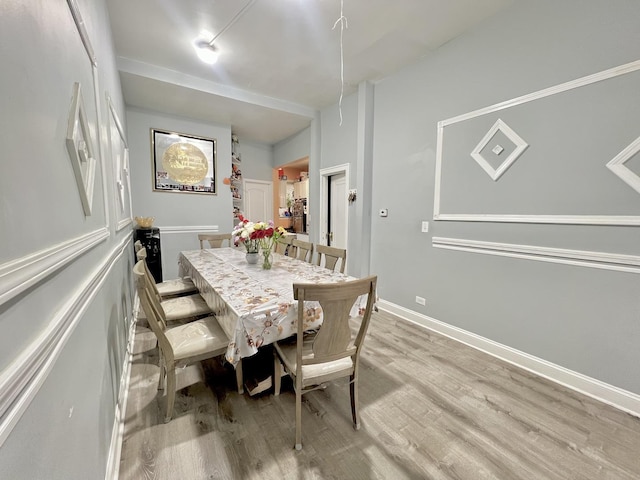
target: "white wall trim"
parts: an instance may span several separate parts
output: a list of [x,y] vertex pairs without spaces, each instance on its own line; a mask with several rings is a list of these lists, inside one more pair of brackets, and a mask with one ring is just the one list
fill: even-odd
[[132,239],[127,235],[114,249],[96,269],[87,276],[85,281],[78,288],[72,297],[57,311],[48,324],[39,334],[0,375],[0,447],[37,394],[40,388],[53,368],[58,357],[87,309],[107,278],[111,270],[123,255],[128,254]]
[[624,390],[555,364],[451,325],[384,300],[379,300],[376,305],[382,310],[393,314],[412,323],[416,324],[476,349],[540,376],[640,418],[640,395]]
[[[510,214],[506,215],[490,214],[446,214],[434,213],[434,220],[462,221],[471,222],[497,222],[520,223],[568,224],[599,225],[634,226],[640,225],[640,216],[620,216],[612,215],[608,216],[586,215],[526,215]],[[439,185],[436,189],[439,191]],[[437,201],[439,205],[439,198]]]
[[[441,193],[444,129],[447,126],[550,96],[640,70],[640,59],[632,62],[528,94],[444,120],[437,122],[437,136],[433,220],[456,221],[492,222],[596,225],[640,225],[640,216],[608,215],[554,215],[494,214],[451,214],[441,213]],[[634,150],[638,145],[634,142],[617,157],[606,165],[611,171],[637,191],[640,186],[640,182],[634,174],[629,173],[623,164],[628,158],[629,152]]]
[[[319,170],[320,178],[319,214],[319,221],[320,233],[318,243],[323,245],[327,245],[328,225],[328,199],[329,177],[333,175],[344,173],[346,185],[348,190],[352,190],[350,175],[350,163],[343,164],[325,168]],[[349,239],[349,206],[347,198],[345,198],[345,221],[346,225],[345,236],[345,244],[348,245]]]
[[93,248],[110,236],[107,228],[103,227],[75,238],[0,265],[0,305],[1,305],[71,262],[78,256]]
[[432,247],[481,254],[503,256],[545,262],[568,264],[569,265],[636,273],[640,273],[640,256],[612,253],[545,247],[533,245],[522,245],[453,238],[432,237]]
[[442,121],[437,124],[440,126],[446,126],[502,110],[556,94],[564,92],[581,87],[640,70],[640,59],[632,62],[618,66],[586,76],[518,97],[454,117]]
[[189,233],[187,234],[198,233],[215,233],[219,232],[219,225],[211,225],[209,226],[159,226],[160,232],[166,234],[182,234]]

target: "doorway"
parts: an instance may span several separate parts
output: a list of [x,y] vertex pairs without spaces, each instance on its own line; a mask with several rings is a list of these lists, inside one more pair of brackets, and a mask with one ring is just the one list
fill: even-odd
[[323,244],[346,249],[348,244],[348,203],[347,196],[349,181],[349,165],[346,164],[320,170],[321,180],[320,212],[321,228],[320,243]]

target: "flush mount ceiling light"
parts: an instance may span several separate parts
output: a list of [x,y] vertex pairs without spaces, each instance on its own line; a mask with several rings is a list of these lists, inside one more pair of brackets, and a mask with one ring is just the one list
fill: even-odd
[[204,62],[212,65],[218,61],[219,52],[214,45],[214,42],[229,28],[257,1],[255,0],[248,0],[246,4],[241,8],[219,32],[215,35],[205,30],[201,31],[200,35],[193,41],[193,45],[199,58]]
[[197,54],[201,61],[208,64],[214,64],[218,61],[219,53],[213,44],[212,41],[208,42],[201,38],[197,38],[193,43],[195,49]]

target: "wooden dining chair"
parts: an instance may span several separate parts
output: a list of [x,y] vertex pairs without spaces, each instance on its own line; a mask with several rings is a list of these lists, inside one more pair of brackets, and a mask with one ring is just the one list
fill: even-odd
[[[275,396],[280,394],[282,368],[292,377],[296,398],[296,420],[295,449],[301,450],[302,395],[321,387],[323,383],[346,376],[350,377],[350,389],[353,424],[357,431],[360,427],[358,412],[358,382],[359,358],[369,323],[375,298],[377,276],[372,276],[362,279],[340,283],[328,284],[293,284],[294,297],[297,301],[297,342],[281,341],[274,343],[274,383]],[[305,301],[318,301],[322,308],[323,321],[316,333],[304,335]],[[365,309],[355,339],[353,339],[349,323],[351,310],[358,297],[364,294],[368,295]]]
[[[200,245],[200,249],[211,248],[220,248],[226,246],[230,247],[233,245],[232,234],[230,233],[222,233],[218,234],[198,234],[198,238]],[[208,242],[209,247],[205,247],[205,242]]]
[[291,245],[293,238],[290,234],[277,239],[274,243],[274,252],[283,255],[288,255],[291,248]]
[[144,259],[141,259],[136,265],[140,264],[142,269],[145,273],[145,278],[152,302],[155,302],[157,308],[162,311],[165,321],[183,321],[197,318],[211,314],[212,312],[202,296],[198,293],[170,298],[163,298],[159,291],[152,275],[148,268]]
[[160,358],[160,366],[159,389],[164,388],[166,397],[165,424],[172,419],[175,399],[176,383],[176,368],[199,361],[223,355],[227,349],[229,341],[215,316],[208,316],[192,322],[167,329],[167,325],[161,311],[153,300],[153,295],[148,288],[145,269],[142,262],[137,262],[134,268],[137,290],[141,305],[149,322],[151,329],[156,336],[161,353]]
[[344,273],[346,262],[346,249],[344,249],[318,244],[320,245],[316,245],[317,259],[316,265],[320,266],[324,262],[324,267],[335,271],[339,260],[341,260],[340,265],[340,272]]
[[197,288],[191,279],[186,277],[167,280],[159,283],[155,282],[146,262],[147,254],[145,247],[141,246],[136,253],[136,258],[138,261],[143,260],[145,261],[144,265],[147,273],[154,282],[157,290],[162,300],[169,298],[186,295],[190,295],[198,292]]
[[313,255],[313,243],[304,241],[297,239],[292,239],[293,254],[289,253],[289,255],[297,259],[305,261],[311,263]]

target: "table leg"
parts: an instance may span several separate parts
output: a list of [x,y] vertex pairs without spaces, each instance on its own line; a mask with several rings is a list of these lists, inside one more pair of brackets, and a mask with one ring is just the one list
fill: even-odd
[[243,379],[242,360],[243,359],[240,359],[237,364],[235,368],[236,374],[236,379],[238,391],[239,395],[244,393]]

